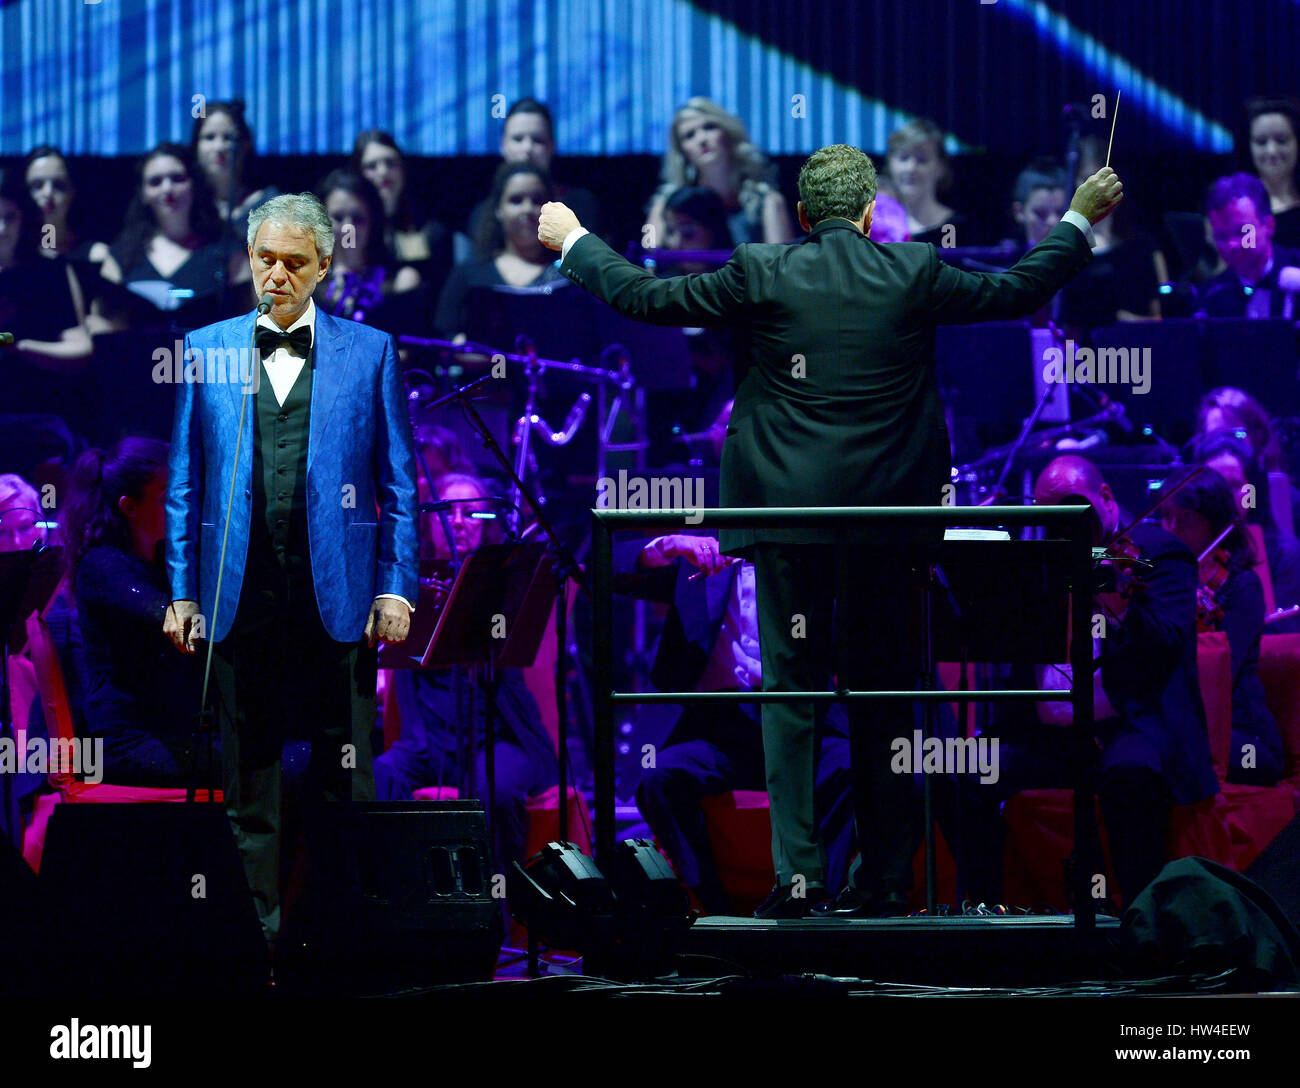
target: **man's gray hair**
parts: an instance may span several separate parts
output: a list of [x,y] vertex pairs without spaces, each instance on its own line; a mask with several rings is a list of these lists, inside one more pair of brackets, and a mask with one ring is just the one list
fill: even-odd
[[856,221],[875,198],[877,189],[876,170],[870,158],[859,149],[846,145],[831,145],[814,152],[802,166],[798,179],[799,195],[810,223],[814,225],[826,218],[835,217]]
[[257,206],[249,212],[248,220],[247,241],[249,248],[253,246],[259,229],[264,222],[271,221],[287,226],[299,227],[310,231],[314,236],[318,257],[322,259],[331,256],[334,248],[334,234],[332,224],[325,206],[313,193],[305,192],[293,194],[283,194],[272,198]]

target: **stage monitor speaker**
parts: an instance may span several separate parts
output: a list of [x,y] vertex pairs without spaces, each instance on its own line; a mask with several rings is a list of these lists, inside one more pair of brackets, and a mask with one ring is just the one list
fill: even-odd
[[40,993],[48,971],[48,954],[45,945],[47,926],[38,897],[37,877],[8,838],[0,837],[0,934],[4,935],[0,942],[0,998],[30,998]]
[[220,804],[59,804],[52,813],[39,880],[55,946],[48,989],[53,994],[88,994],[98,996],[237,996],[258,993],[267,976],[267,950],[230,825]]
[[1245,875],[1266,890],[1273,898],[1291,922],[1300,930],[1300,815],[1287,825],[1245,871]]
[[286,910],[283,933],[275,954],[276,984],[289,993],[332,995],[387,994],[448,983],[491,980],[503,938],[504,875],[493,870],[483,805],[474,799],[426,802],[378,802],[322,805],[307,815],[307,868],[302,898]]

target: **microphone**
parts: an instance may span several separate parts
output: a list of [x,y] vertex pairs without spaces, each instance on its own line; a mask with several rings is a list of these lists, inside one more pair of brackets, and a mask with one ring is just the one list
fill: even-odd
[[0,346],[12,346],[16,339],[12,333],[4,332],[0,332]]
[[259,315],[265,315],[269,313],[274,304],[274,294],[267,292],[261,296],[257,306],[257,311]]

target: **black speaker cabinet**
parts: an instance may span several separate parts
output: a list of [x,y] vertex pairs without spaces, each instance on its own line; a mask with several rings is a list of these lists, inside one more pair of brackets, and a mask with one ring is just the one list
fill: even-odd
[[1268,892],[1281,908],[1293,925],[1300,929],[1300,815],[1289,823],[1246,870],[1245,874]]
[[28,998],[37,995],[48,971],[47,926],[38,896],[37,878],[16,848],[6,837],[0,835],[0,932],[5,936],[0,942],[0,998]]
[[267,975],[267,950],[230,826],[221,805],[152,804],[60,804],[55,808],[48,831],[39,883],[54,942],[46,988],[52,994],[70,993],[103,996],[232,996],[258,993]]
[[489,980],[493,976],[503,937],[504,878],[493,871],[484,811],[479,801],[353,803],[320,806],[308,815],[306,878],[301,900],[286,907],[284,934],[275,954],[276,983],[288,992],[337,995],[390,993],[454,982]]

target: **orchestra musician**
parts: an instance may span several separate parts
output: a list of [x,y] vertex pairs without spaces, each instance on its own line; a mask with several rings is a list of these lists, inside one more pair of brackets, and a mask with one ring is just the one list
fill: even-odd
[[[1123,579],[1095,594],[1096,609],[1106,620],[1094,642],[1094,733],[1098,748],[1094,767],[1076,768],[1069,736],[1058,727],[1073,723],[1071,703],[1019,704],[1001,714],[994,727],[999,740],[1000,764],[998,782],[985,784],[969,776],[962,780],[970,801],[965,813],[969,869],[958,877],[968,898],[992,903],[1001,902],[1002,847],[1006,836],[999,806],[1024,788],[1073,787],[1080,772],[1091,777],[1107,829],[1114,871],[1125,906],[1158,874],[1166,861],[1170,806],[1194,803],[1218,792],[1198,682],[1196,624],[1197,567],[1194,556],[1180,540],[1155,524],[1141,523],[1120,534],[1127,520],[1101,470],[1081,456],[1064,454],[1046,465],[1035,484],[1035,501],[1041,505],[1089,504],[1096,515],[1094,543],[1114,548],[1122,544],[1145,563],[1135,581]],[[1011,686],[1069,689],[1071,681],[1069,666],[1038,666],[1038,683],[1012,672]]]
[[1265,629],[1265,601],[1261,580],[1253,568],[1257,559],[1238,501],[1224,478],[1211,468],[1193,468],[1167,481],[1163,490],[1171,492],[1160,510],[1163,528],[1180,539],[1199,559],[1200,593],[1198,617],[1200,630],[1226,632],[1230,648],[1232,669],[1232,735],[1227,777],[1229,782],[1267,786],[1275,785],[1284,772],[1284,755],[1280,731],[1267,703],[1259,672],[1260,640]]

